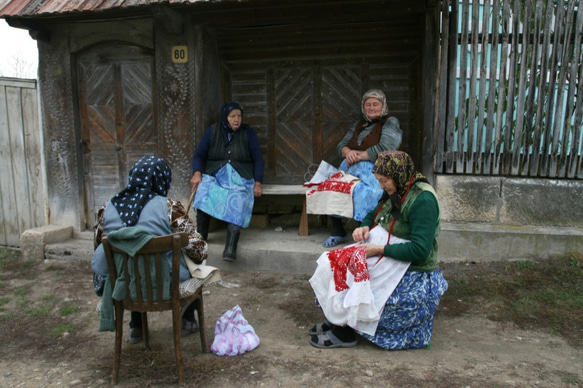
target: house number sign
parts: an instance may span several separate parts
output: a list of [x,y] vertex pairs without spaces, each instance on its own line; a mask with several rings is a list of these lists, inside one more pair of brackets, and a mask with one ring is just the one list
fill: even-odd
[[171,58],[173,63],[186,63],[188,60],[188,47],[185,45],[176,45],[178,46],[173,46],[171,52]]

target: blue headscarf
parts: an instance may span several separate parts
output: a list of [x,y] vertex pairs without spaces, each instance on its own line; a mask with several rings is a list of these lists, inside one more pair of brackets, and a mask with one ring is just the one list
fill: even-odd
[[149,201],[157,195],[166,196],[170,187],[172,176],[171,168],[163,158],[152,156],[144,156],[134,164],[129,173],[129,181],[127,187],[112,198],[111,201],[119,214],[125,226],[134,226],[138,221],[140,215],[144,207]]
[[[241,110],[241,113],[243,113],[243,109],[239,103],[235,102],[230,102],[223,104],[220,110],[220,121],[224,129],[232,130],[227,118],[229,114],[232,110],[237,109]],[[243,125],[245,124],[241,124],[241,128]]]

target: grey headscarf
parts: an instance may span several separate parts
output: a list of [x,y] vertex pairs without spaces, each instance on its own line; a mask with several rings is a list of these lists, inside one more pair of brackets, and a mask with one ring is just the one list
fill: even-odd
[[388,115],[388,107],[386,97],[383,91],[376,89],[370,89],[363,94],[361,102],[361,110],[364,119],[368,122],[373,121],[365,114],[364,104],[366,100],[372,97],[377,99],[382,102],[383,105],[380,117],[384,117],[384,116]]

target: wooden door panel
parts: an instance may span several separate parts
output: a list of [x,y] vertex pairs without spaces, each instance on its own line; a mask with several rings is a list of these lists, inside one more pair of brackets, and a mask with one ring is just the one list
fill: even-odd
[[[268,123],[267,131],[258,131],[260,143],[267,145],[265,178],[268,182],[288,184],[301,184],[310,165],[319,163],[324,160],[337,166],[341,161],[337,154],[336,146],[351,126],[361,118],[360,103],[363,81],[362,65],[346,65],[323,66],[317,63],[305,66],[265,68],[262,76],[258,76],[258,67],[250,69],[246,67],[229,69],[232,95],[226,96],[253,108],[245,112],[246,122],[257,128],[261,128]],[[254,85],[254,93],[249,92],[248,85]]]
[[143,155],[156,153],[157,137],[153,109],[153,57],[131,48],[116,45],[111,47],[100,47],[79,56],[78,60],[79,78],[79,96],[82,140],[84,145],[84,172],[87,227],[92,226],[95,221],[96,210],[114,194],[126,186],[129,169]]
[[149,63],[130,63],[121,65],[121,78],[123,94],[124,129],[124,143],[129,144],[140,143],[148,148],[155,144],[156,136],[154,131],[154,127],[152,107],[152,89],[151,85],[145,85],[146,81],[151,82],[151,67]]
[[[278,178],[287,177],[298,179],[304,175],[313,158],[313,132],[314,126],[313,79],[313,70],[309,68],[291,68],[287,69],[278,69],[274,71],[275,99],[275,149],[275,173]],[[295,184],[303,183],[301,179]]]
[[338,166],[341,161],[336,149],[337,145],[349,129],[356,121],[360,119],[360,92],[362,88],[361,74],[360,67],[356,66],[335,66],[333,67],[323,67],[321,71],[321,99],[322,120],[321,124],[322,130],[322,159],[336,166]]

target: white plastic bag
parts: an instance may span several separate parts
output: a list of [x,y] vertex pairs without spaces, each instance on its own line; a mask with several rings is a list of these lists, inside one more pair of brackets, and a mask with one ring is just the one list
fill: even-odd
[[250,351],[256,348],[260,342],[259,338],[252,327],[243,316],[240,306],[237,305],[224,313],[215,324],[215,336],[210,350],[215,354],[221,356],[232,356],[242,354]]

